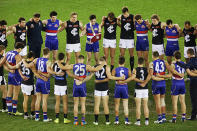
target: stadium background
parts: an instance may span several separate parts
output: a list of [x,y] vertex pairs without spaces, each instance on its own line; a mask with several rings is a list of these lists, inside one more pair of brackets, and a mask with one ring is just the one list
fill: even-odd
[[[197,23],[197,16],[196,18],[197,10],[197,4],[196,0],[160,0],[162,1],[154,0],[99,0],[55,0],[6,0],[0,0],[0,20],[4,19],[8,21],[8,26],[17,23],[19,17],[24,17],[27,21],[37,12],[41,14],[41,20],[49,19],[49,13],[54,10],[58,12],[58,19],[64,21],[68,20],[71,12],[78,12],[78,18],[83,24],[87,24],[89,21],[89,15],[94,14],[97,16],[97,23],[101,23],[102,16],[106,16],[111,11],[115,13],[116,17],[121,13],[121,9],[124,5],[129,7],[130,13],[135,14],[141,14],[144,19],[150,19],[151,15],[157,13],[160,17],[161,21],[165,22],[169,18],[173,20],[174,23],[178,23],[183,29],[184,21],[190,20],[193,26]],[[153,124],[153,121],[157,119],[157,115],[155,113],[155,106],[151,92],[151,81],[149,84],[149,95],[150,123],[148,127],[143,124],[144,122],[143,109],[141,118],[142,122],[141,128],[133,125],[127,126],[123,125],[124,119],[122,103],[120,109],[120,125],[116,125],[112,124],[107,127],[104,123],[105,119],[103,113],[103,107],[100,108],[101,114],[99,117],[99,126],[95,126],[91,123],[94,121],[93,109],[94,101],[93,97],[94,83],[94,79],[93,79],[87,83],[87,91],[88,93],[86,105],[87,112],[86,119],[89,124],[83,127],[79,126],[75,127],[73,124],[63,125],[63,114],[60,113],[60,124],[37,122],[30,120],[24,120],[22,116],[13,117],[6,114],[0,113],[0,130],[64,130],[110,130],[130,130],[134,129],[139,130],[195,130],[196,125],[196,121],[186,121],[186,123],[182,123],[178,120],[176,124],[167,123],[159,125]],[[134,96],[134,82],[129,82],[129,92],[130,96],[129,101],[129,118],[133,123],[135,120],[135,104],[133,94]],[[51,82],[51,92],[48,103],[48,113],[50,118],[54,119],[55,115],[54,111],[55,99],[53,92],[53,87],[54,80],[52,77]],[[69,111],[68,118],[73,121],[73,109],[72,88],[73,80],[68,77]],[[166,104],[167,110],[167,119],[171,119],[172,110],[172,106],[170,94],[170,87],[171,83],[168,79],[167,84]],[[114,101],[113,99],[114,83],[112,80],[110,83],[110,98],[109,102],[110,112],[110,120],[113,124],[114,118]],[[59,44],[59,52],[65,52],[66,40],[66,35],[64,30],[62,33],[58,34]],[[189,115],[191,110],[191,106],[189,94],[189,82],[186,82],[187,94],[186,93],[187,114]],[[13,49],[14,42],[13,35],[8,37],[8,46],[7,51]],[[86,37],[82,37],[81,40],[82,50],[81,54],[86,56],[85,45]],[[23,99],[22,94],[20,92],[18,109],[22,112],[22,103]],[[149,60],[152,61],[151,52],[151,34],[149,31],[149,41],[150,45]],[[179,42],[183,58],[183,49],[184,43],[182,37]],[[115,66],[117,67],[118,63],[119,47],[116,50],[116,62]],[[117,27],[117,48],[118,46],[119,40],[120,28]],[[129,55],[127,51],[126,56],[126,67],[129,67]],[[102,39],[100,42],[100,56],[103,56]],[[137,62],[137,57],[135,51],[135,67]],[[180,118],[180,104],[178,107],[179,110],[178,119]],[[74,63],[74,54],[71,61],[71,63]],[[45,40],[45,34],[43,31],[43,40]],[[92,65],[94,65],[94,61],[92,58]],[[102,34],[103,36],[103,29]]]

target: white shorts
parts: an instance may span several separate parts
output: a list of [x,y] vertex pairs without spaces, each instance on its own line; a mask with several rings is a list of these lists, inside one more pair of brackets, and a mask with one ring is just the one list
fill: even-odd
[[74,52],[80,52],[81,50],[81,44],[79,43],[75,44],[67,44],[66,47],[66,52],[71,52],[69,53]]
[[119,47],[122,48],[134,48],[134,39],[120,39],[119,43]]
[[27,54],[27,46],[25,46],[19,54],[19,55],[24,56],[28,55]]
[[103,38],[103,47],[106,48],[116,48],[116,39],[112,39],[111,41],[111,39],[107,39]]
[[148,89],[135,89],[135,97],[138,98],[148,98]]
[[185,47],[184,45],[184,57],[187,58],[188,58],[187,51],[189,49],[193,49],[195,54],[196,54],[196,51],[197,47],[196,46],[192,47]]
[[108,90],[106,91],[101,91],[95,90],[94,93],[95,96],[107,96],[108,94]]
[[155,51],[157,51],[159,54],[160,55],[166,54],[164,52],[164,45],[163,44],[159,45],[152,44],[152,53]]
[[[29,85],[21,84],[22,93],[28,95],[32,95],[32,91],[34,90],[35,91],[35,86],[33,85]],[[35,92],[33,93],[35,94]]]
[[66,95],[67,95],[67,86],[63,86],[55,85],[54,88],[54,94],[57,95],[61,96]]

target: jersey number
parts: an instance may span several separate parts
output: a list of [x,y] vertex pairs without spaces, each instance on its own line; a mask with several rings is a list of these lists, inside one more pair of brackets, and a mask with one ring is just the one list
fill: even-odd
[[75,68],[76,66],[76,70],[74,72],[75,75],[80,76],[84,76],[85,74],[85,68],[84,70],[85,66],[86,65],[76,65]]
[[94,74],[98,77],[96,78],[106,78],[104,75],[105,69],[103,67],[101,72],[99,71],[98,71]]
[[[158,73],[166,71],[165,70],[164,66],[164,62],[156,62],[155,71]],[[160,69],[160,67],[161,67],[161,68]]]
[[39,71],[44,72],[44,61],[42,61],[40,60],[38,64],[38,70],[41,70]]
[[15,55],[15,53],[8,53],[7,56],[7,61],[10,63],[12,63],[12,60]]
[[140,70],[140,77],[141,75],[140,80],[144,80],[144,70]]

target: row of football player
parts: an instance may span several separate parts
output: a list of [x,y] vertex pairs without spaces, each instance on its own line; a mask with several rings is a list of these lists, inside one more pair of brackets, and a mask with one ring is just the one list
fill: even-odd
[[[110,68],[106,63],[105,57],[101,57],[97,66],[93,67],[84,64],[84,56],[80,55],[78,58],[78,63],[71,65],[65,65],[64,60],[64,54],[59,52],[58,61],[52,64],[48,59],[50,55],[50,52],[48,48],[43,48],[43,57],[34,59],[32,52],[29,52],[26,60],[21,60],[19,53],[20,53],[23,47],[23,43],[17,43],[14,51],[8,51],[2,59],[0,65],[4,64],[9,69],[8,82],[8,91],[6,100],[8,110],[8,114],[20,115],[22,114],[16,111],[18,100],[18,96],[21,86],[24,97],[23,105],[24,111],[24,117],[26,120],[29,116],[27,112],[27,100],[34,88],[34,79],[33,74],[37,77],[35,90],[36,92],[36,102],[32,104],[32,117],[35,110],[35,121],[39,121],[40,119],[39,115],[41,99],[42,99],[43,117],[43,121],[48,122],[52,120],[47,117],[47,101],[50,91],[50,75],[55,74],[55,87],[54,92],[56,96],[56,103],[55,108],[56,116],[55,123],[59,123],[59,111],[60,97],[63,96],[64,118],[64,123],[68,123],[71,121],[67,119],[67,91],[66,72],[69,76],[74,77],[73,91],[74,105],[74,124],[78,126],[78,105],[80,100],[82,117],[81,125],[86,124],[85,117],[86,86],[85,82],[91,79],[93,73],[86,77],[87,71],[94,72],[96,77],[95,83],[95,106],[94,110],[95,116],[95,120],[94,124],[98,126],[98,121],[99,107],[101,99],[102,98],[104,106],[104,110],[106,118],[106,124],[110,124],[109,120],[108,95],[108,83],[109,79],[116,80],[115,93],[114,91],[115,107],[115,124],[119,124],[119,107],[120,101],[122,98],[125,116],[125,124],[130,124],[128,117],[129,113],[128,108],[128,87],[127,83],[132,80],[136,81],[135,91],[136,111],[136,116],[137,120],[136,125],[140,125],[140,116],[141,98],[144,103],[145,125],[149,125],[148,96],[148,90],[147,83],[152,77],[152,91],[155,101],[156,107],[156,111],[158,115],[158,120],[154,123],[162,123],[166,121],[165,114],[166,111],[165,106],[165,78],[172,77],[172,84],[171,91],[173,107],[173,117],[172,122],[176,123],[177,107],[178,96],[181,102],[182,120],[184,123],[186,110],[185,101],[185,92],[184,73],[185,71],[183,62],[181,62],[181,53],[177,51],[174,55],[175,57],[175,61],[171,66],[166,62],[160,59],[159,58],[159,52],[153,52],[153,62],[151,62],[148,70],[144,65],[144,60],[141,56],[138,60],[138,67],[131,73],[130,69],[124,67],[125,61],[124,57],[119,57],[119,67],[115,68],[111,75]],[[187,73],[192,76],[197,76],[196,72],[187,68]],[[188,49],[188,57],[194,57],[194,53],[193,49]],[[1,47],[1,55],[4,51],[2,45]],[[165,74],[167,68],[170,74]],[[73,69],[73,74],[68,71]],[[5,87],[3,91],[7,91]],[[3,94],[4,100],[6,96]]]
[[[98,63],[98,58],[99,46],[98,39],[93,42],[91,41],[93,37],[101,33],[101,28],[104,27],[103,51],[108,62],[109,51],[110,49],[111,64],[111,68],[115,67],[114,66],[114,60],[116,45],[116,30],[117,24],[121,28],[119,48],[120,47],[120,55],[124,57],[126,49],[130,50],[129,51],[130,57],[130,65],[132,71],[134,64],[134,31],[135,29],[137,34],[136,49],[138,57],[143,57],[148,68],[148,53],[149,49],[148,34],[148,30],[152,31],[152,52],[157,51],[159,52],[160,58],[164,58],[164,53],[167,57],[167,61],[171,64],[171,59],[175,51],[179,50],[178,37],[183,36],[185,40],[184,45],[184,56],[188,62],[187,50],[190,48],[196,49],[196,45],[195,40],[197,32],[196,29],[197,26],[193,27],[188,20],[187,22],[186,20],[183,31],[177,24],[173,24],[172,20],[168,19],[165,23],[160,21],[159,16],[155,14],[151,16],[152,24],[150,24],[148,20],[143,20],[141,15],[135,15],[130,14],[127,7],[122,7],[122,14],[116,18],[113,12],[109,12],[108,16],[104,16],[100,25],[96,22],[96,16],[91,14],[90,18],[90,22],[83,27],[82,23],[77,19],[78,15],[77,13],[71,13],[70,20],[63,22],[57,19],[57,12],[53,11],[50,14],[51,19],[40,21],[40,14],[35,14],[33,18],[26,24],[25,19],[19,19],[19,27],[23,28],[26,27],[24,30],[27,28],[27,32],[35,28],[33,22],[36,22],[45,25],[46,37],[45,43],[45,47],[48,47],[53,53],[53,59],[55,60],[57,55],[58,45],[57,34],[65,29],[67,34],[67,43],[66,47],[67,61],[66,63],[68,64],[71,58],[71,53],[75,52],[76,59],[79,55],[81,50],[80,36],[87,35],[86,48],[88,58],[87,59],[89,65],[91,62],[92,51],[94,53],[96,62]],[[15,36],[16,42],[20,41],[26,42],[26,36],[23,31]],[[17,27],[12,27],[7,33],[7,35],[13,33],[17,34]],[[164,34],[167,38],[166,52],[164,52],[164,39],[163,41]],[[28,40],[29,45],[34,45],[29,39],[32,37],[30,32]],[[41,49],[35,48],[37,49],[30,48],[31,51],[37,52]],[[5,28],[2,23],[0,28]],[[26,52],[21,54],[26,55],[28,51],[24,51]],[[79,30],[82,30],[81,35]],[[35,37],[34,39],[39,39]],[[58,27],[61,26],[61,28]]]

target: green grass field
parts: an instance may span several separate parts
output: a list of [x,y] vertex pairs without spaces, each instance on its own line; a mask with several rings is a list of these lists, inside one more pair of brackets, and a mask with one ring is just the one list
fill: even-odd
[[[197,20],[196,13],[197,15],[197,5],[196,0],[133,0],[91,0],[93,1],[87,0],[48,0],[49,1],[41,0],[0,0],[0,20],[3,19],[7,20],[9,26],[10,25],[17,23],[19,17],[25,17],[28,21],[36,11],[37,12],[41,13],[41,19],[48,19],[50,11],[55,10],[58,12],[58,19],[64,21],[69,19],[70,13],[74,11],[79,14],[78,19],[84,24],[89,23],[89,14],[96,14],[98,23],[100,23],[102,16],[107,15],[108,12],[113,11],[117,17],[121,13],[121,9],[124,5],[129,7],[130,13],[135,14],[141,14],[144,19],[150,19],[151,15],[155,13],[160,15],[161,21],[166,21],[166,19],[171,18],[174,22],[179,24],[183,28],[184,21],[190,20],[193,25],[196,24]],[[93,109],[94,101],[93,97],[94,83],[93,79],[87,83],[88,94],[86,107],[87,111],[86,119],[88,123],[85,127],[75,126],[73,124],[63,125],[63,114],[60,113],[62,121],[58,124],[50,123],[36,122],[32,120],[24,120],[23,117],[13,117],[6,114],[0,113],[0,131],[13,130],[86,130],[110,131],[113,130],[191,130],[189,131],[196,130],[197,125],[197,121],[181,123],[179,119],[181,114],[179,109],[178,120],[176,124],[167,123],[159,125],[153,124],[153,121],[157,119],[157,116],[155,110],[155,106],[151,92],[151,83],[149,83],[150,90],[149,97],[150,121],[150,126],[144,126],[144,118],[142,112],[142,126],[138,127],[134,125],[126,126],[123,124],[124,120],[123,109],[121,105],[120,110],[120,125],[117,126],[112,124],[108,126],[105,125],[105,119],[103,113],[103,108],[100,109],[101,113],[99,117],[99,126],[95,126],[91,123],[94,121]],[[129,84],[130,99],[129,97],[129,109],[130,113],[129,118],[131,122],[135,122],[135,117],[134,88],[134,81]],[[50,118],[55,118],[54,108],[55,102],[55,98],[53,92],[53,79],[51,79],[51,92],[48,103],[48,113]],[[73,121],[73,109],[72,88],[73,80],[68,77],[69,111],[68,118]],[[167,84],[166,104],[167,110],[167,119],[171,119],[172,111],[172,106],[170,94],[170,89],[171,83],[168,79]],[[109,103],[110,111],[110,121],[114,122],[114,101],[113,99],[114,83],[112,80],[109,85],[110,87],[110,99]],[[65,52],[66,41],[65,37],[67,37],[64,30],[62,33],[58,34],[59,40],[59,52]],[[186,97],[187,111],[188,117],[191,111],[191,106],[189,94],[189,84],[187,81],[187,92]],[[7,50],[13,50],[14,41],[13,36],[8,36],[8,46]],[[85,41],[86,37],[81,38],[82,50],[82,54],[86,56],[85,49]],[[19,99],[18,109],[22,112],[22,105],[23,97],[21,92]],[[183,38],[180,38],[180,49],[183,54]],[[126,67],[129,67],[129,56],[127,51],[126,56]],[[118,26],[117,31],[117,43],[119,43],[120,28]],[[100,42],[100,55],[103,56],[102,43],[102,39]],[[117,47],[116,52],[116,67],[119,54],[119,50]],[[149,31],[149,36],[150,48],[151,46],[151,34]],[[45,41],[45,34],[43,31],[43,38]],[[137,56],[135,56],[135,64],[137,61]],[[74,61],[74,55],[71,62],[72,64]],[[151,62],[151,51],[149,54]],[[92,65],[94,64],[94,60],[92,60]],[[1,92],[0,97],[1,99]]]

